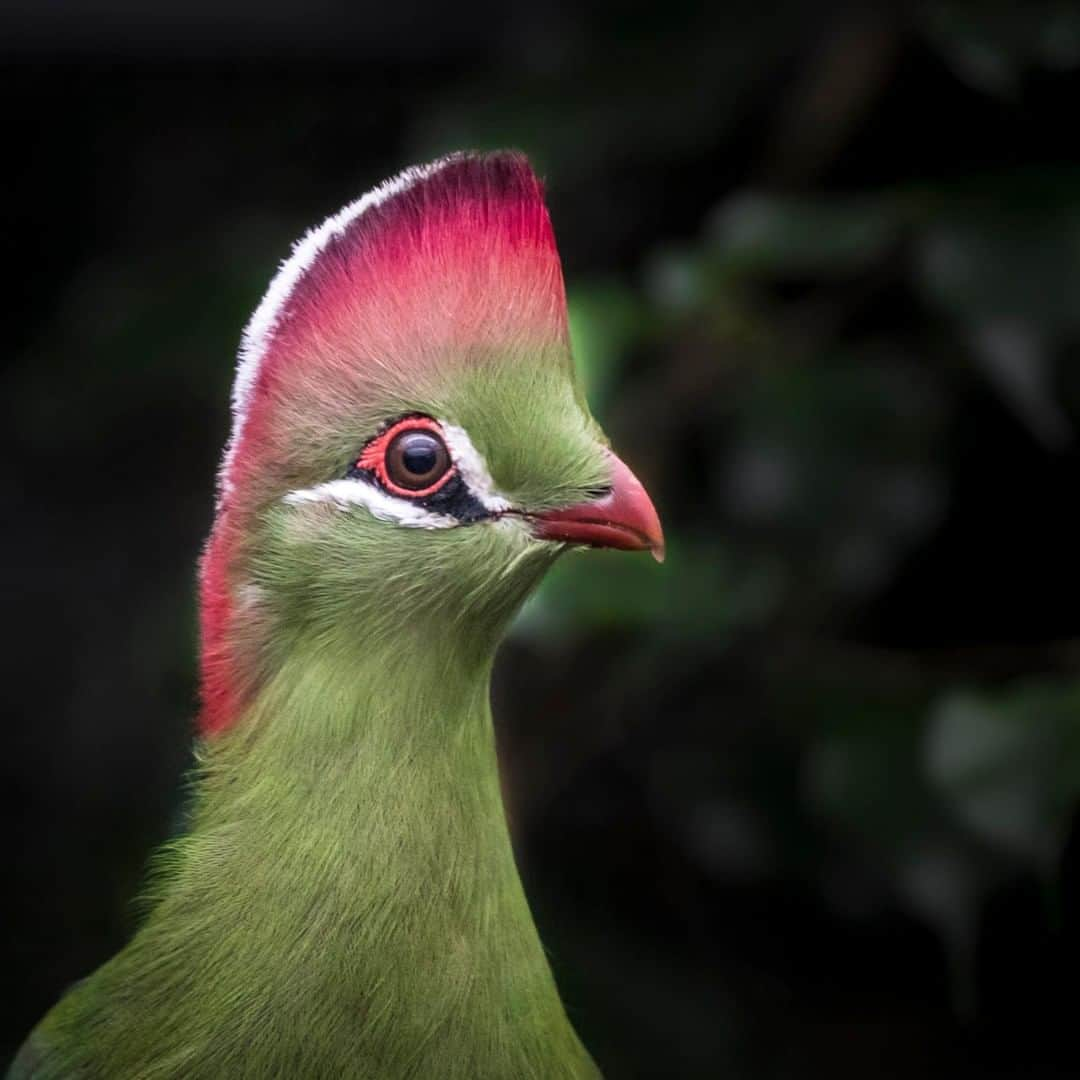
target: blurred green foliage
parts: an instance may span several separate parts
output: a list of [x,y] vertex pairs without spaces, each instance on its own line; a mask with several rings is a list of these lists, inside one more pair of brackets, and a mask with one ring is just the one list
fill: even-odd
[[[630,630],[639,638],[640,664],[685,673],[687,665],[722,671],[729,652],[740,657],[773,719],[762,731],[742,730],[738,758],[758,776],[733,784],[729,769],[694,768],[674,782],[674,829],[692,830],[695,860],[723,881],[809,875],[824,905],[838,914],[898,907],[938,935],[949,956],[952,1007],[969,1020],[980,1013],[978,937],[989,897],[1029,870],[1057,896],[1059,871],[1080,795],[1080,681],[1071,644],[1065,667],[1038,650],[1010,649],[1041,636],[1036,626],[1008,628],[1008,600],[985,635],[974,621],[938,636],[934,592],[948,581],[923,583],[922,627],[864,629],[956,509],[957,431],[972,397],[992,397],[1050,455],[1073,454],[1077,409],[1062,367],[1076,350],[1080,286],[1080,173],[1056,164],[1019,162],[936,181],[930,174],[831,192],[737,189],[704,214],[692,237],[660,243],[631,278],[571,279],[572,332],[594,406],[637,446],[640,467],[667,512],[669,560],[662,572],[644,562],[565,559],[520,621],[523,636]],[[1019,9],[1007,13],[943,7],[926,10],[925,39],[978,92],[1017,94],[1026,67],[1074,70],[1080,62],[1080,21],[1074,8]],[[971,540],[994,547],[993,514],[1012,514],[1006,495],[972,530]],[[795,754],[798,787],[780,795],[766,777]],[[1000,573],[1024,575],[1023,558],[1000,549]],[[720,689],[714,696],[717,725],[740,703]],[[1045,528],[1068,509],[1046,506]],[[900,648],[873,639],[896,632]],[[547,158],[559,176],[559,148]]]

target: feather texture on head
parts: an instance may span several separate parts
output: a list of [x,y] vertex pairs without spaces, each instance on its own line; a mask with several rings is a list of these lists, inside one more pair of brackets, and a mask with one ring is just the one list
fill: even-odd
[[415,401],[439,396],[452,368],[476,370],[519,354],[546,355],[573,380],[562,272],[541,183],[522,154],[506,152],[488,155],[456,154],[407,170],[358,199],[305,235],[279,270],[244,332],[234,387],[232,432],[219,476],[218,515],[202,566],[203,732],[217,731],[233,720],[242,691],[230,626],[236,609],[237,572],[254,515],[288,490],[310,491],[312,476],[304,469],[312,447],[332,445],[338,432],[359,429],[366,402],[374,403],[367,421],[376,422],[386,401],[399,401],[403,412]]
[[[475,357],[526,335],[536,343],[566,341],[566,303],[560,263],[541,183],[524,157],[510,152],[483,156],[459,153],[407,170],[352,203],[301,238],[280,269],[244,332],[233,394],[233,431],[221,475],[221,495],[226,498],[244,481],[247,429],[258,429],[262,405],[310,386],[354,392],[364,380],[409,384],[429,366],[445,359],[447,346],[467,347]],[[343,354],[342,340],[353,346]]]

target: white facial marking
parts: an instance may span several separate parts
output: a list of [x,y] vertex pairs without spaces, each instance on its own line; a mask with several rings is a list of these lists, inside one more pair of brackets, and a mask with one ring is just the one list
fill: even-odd
[[[463,523],[451,515],[435,513],[409,499],[392,495],[368,480],[350,477],[333,480],[309,488],[295,490],[284,496],[284,501],[292,506],[310,503],[330,503],[343,512],[358,506],[366,508],[377,519],[408,527],[434,529],[453,528]],[[493,514],[501,514],[511,508],[511,503],[497,491],[484,460],[463,428],[441,421],[440,426],[452,459],[469,492]]]
[[456,518],[431,512],[409,500],[390,495],[366,480],[351,478],[342,478],[305,489],[295,490],[284,496],[284,502],[293,505],[308,503],[330,503],[340,510],[345,511],[357,506],[366,508],[377,519],[408,527],[434,529],[452,528],[459,524]]
[[462,478],[473,496],[477,498],[492,513],[501,513],[511,508],[510,502],[497,491],[483,457],[475,447],[464,429],[444,421],[439,421],[446,444]]
[[283,309],[297,283],[332,238],[340,235],[366,212],[438,172],[462,156],[453,154],[426,165],[411,167],[381,184],[307,232],[294,246],[289,257],[282,262],[266,293],[243,332],[232,395],[233,427],[219,476],[222,494],[228,494],[228,478],[236,451],[240,443],[252,394],[262,362],[273,339]]

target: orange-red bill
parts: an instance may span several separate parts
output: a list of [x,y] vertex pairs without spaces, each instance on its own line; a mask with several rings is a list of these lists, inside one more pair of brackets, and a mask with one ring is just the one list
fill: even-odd
[[610,454],[611,470],[611,490],[598,499],[533,515],[535,534],[542,539],[598,547],[606,547],[624,550],[649,550],[658,562],[663,562],[665,552],[663,532],[657,512],[646,490],[630,469],[615,454]]

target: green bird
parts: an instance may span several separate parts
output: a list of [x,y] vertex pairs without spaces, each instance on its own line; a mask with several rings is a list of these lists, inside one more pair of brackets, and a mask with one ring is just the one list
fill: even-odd
[[298,241],[245,330],[234,388],[232,434],[220,469],[215,523],[201,564],[201,734],[189,829],[158,855],[148,888],[148,914],[127,947],[65,995],[31,1034],[11,1070],[21,1080],[163,1080],[167,1078],[581,1078],[598,1072],[566,1016],[516,870],[501,797],[489,699],[493,655],[511,619],[548,568],[572,544],[664,552],[660,522],[643,486],[609,448],[574,375],[561,267],[540,183],[523,156],[458,154],[406,171],[345,208]]

